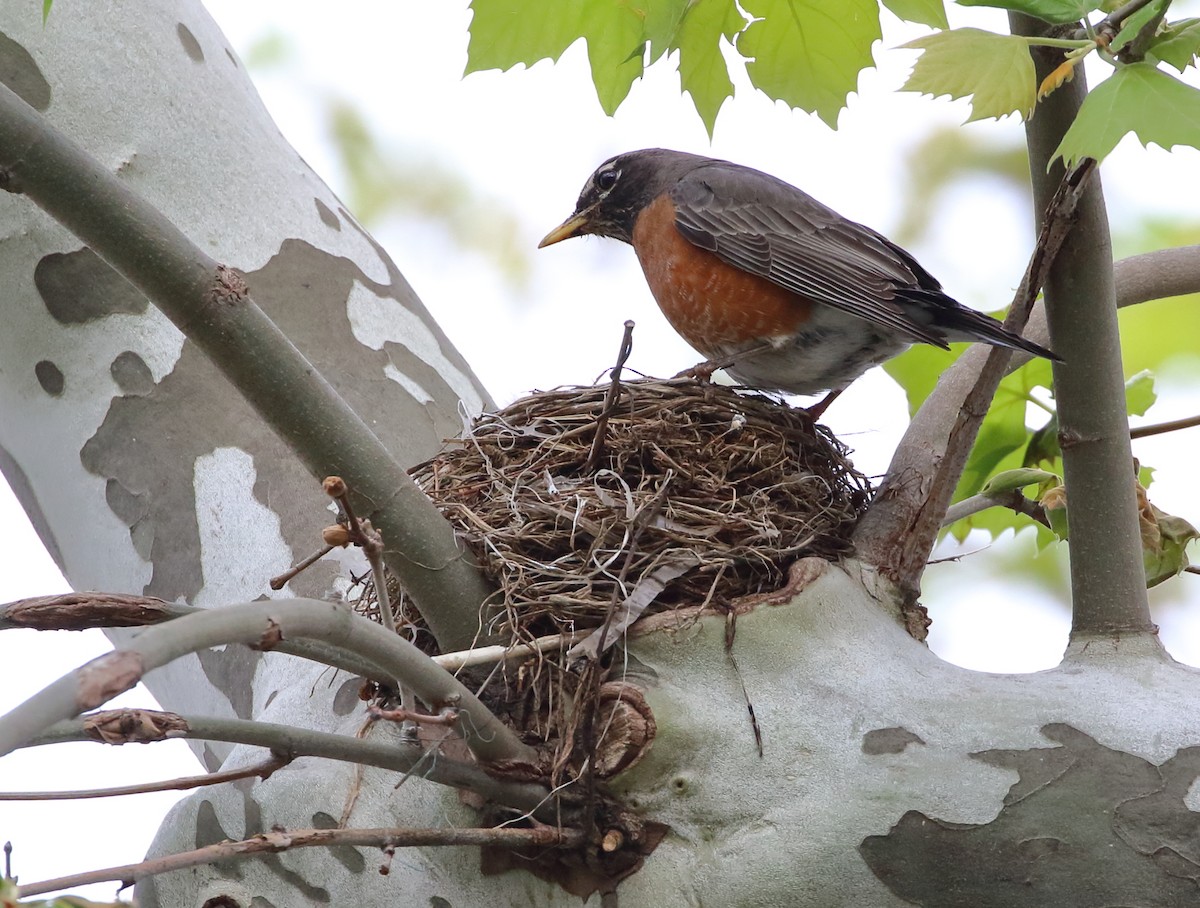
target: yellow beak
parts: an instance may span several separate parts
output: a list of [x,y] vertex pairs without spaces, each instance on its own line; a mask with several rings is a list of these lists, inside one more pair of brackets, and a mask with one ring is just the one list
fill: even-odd
[[590,208],[584,211],[574,214],[546,235],[538,245],[539,249],[562,241],[584,233],[589,225],[589,216],[591,212]]

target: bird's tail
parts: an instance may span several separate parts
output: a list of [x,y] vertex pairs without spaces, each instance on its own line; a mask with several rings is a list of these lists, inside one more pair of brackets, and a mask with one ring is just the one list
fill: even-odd
[[1062,358],[1050,350],[1004,328],[999,321],[982,313],[959,306],[944,325],[950,340],[980,341],[994,345],[1024,351],[1054,362],[1063,362]]

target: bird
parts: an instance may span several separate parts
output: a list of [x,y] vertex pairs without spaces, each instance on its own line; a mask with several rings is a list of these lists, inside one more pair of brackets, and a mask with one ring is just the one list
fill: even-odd
[[690,153],[658,148],[621,153],[603,162],[586,181],[573,213],[538,244],[540,249],[580,235],[598,235],[632,244],[654,299],[673,328],[706,359],[707,374],[720,367],[742,386],[794,395],[832,392],[809,412],[818,415],[847,386],[869,369],[921,342],[948,350],[951,341],[981,341],[1062,362],[1053,352],[1004,328],[997,320],[958,303],[912,255],[876,231],[848,219],[787,182],[750,167]]

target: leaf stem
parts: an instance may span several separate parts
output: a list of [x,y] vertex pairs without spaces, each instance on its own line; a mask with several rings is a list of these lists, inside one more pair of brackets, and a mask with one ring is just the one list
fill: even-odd
[[1067,49],[1081,49],[1093,47],[1096,42],[1089,39],[1064,39],[1045,37],[1021,36],[1029,46],[1040,46]]

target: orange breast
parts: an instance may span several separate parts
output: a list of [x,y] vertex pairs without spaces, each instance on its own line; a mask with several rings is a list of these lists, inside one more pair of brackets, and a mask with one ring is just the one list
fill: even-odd
[[691,244],[675,227],[675,206],[665,194],[646,207],[637,219],[633,232],[633,245],[654,298],[675,330],[705,357],[714,358],[795,334],[809,317],[812,303],[762,278],[722,262],[715,254]]

